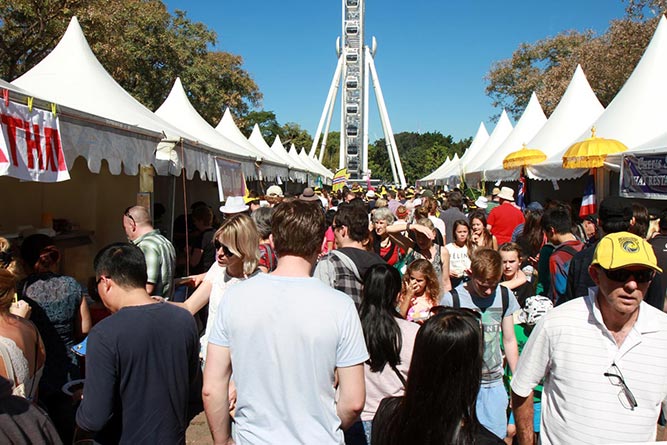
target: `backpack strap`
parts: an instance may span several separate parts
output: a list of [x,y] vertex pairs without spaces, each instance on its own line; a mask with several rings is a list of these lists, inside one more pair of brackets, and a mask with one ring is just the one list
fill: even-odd
[[460,302],[460,298],[458,293],[454,287],[450,292],[450,293],[452,297],[452,307],[455,308],[459,308],[461,307]]
[[500,286],[501,290],[502,304],[502,317],[503,319],[506,315],[507,310],[509,305],[509,290],[508,288],[504,286]]
[[403,386],[404,390],[406,387],[406,381],[404,377],[400,372],[395,365],[390,365],[392,369],[395,373],[401,382]]

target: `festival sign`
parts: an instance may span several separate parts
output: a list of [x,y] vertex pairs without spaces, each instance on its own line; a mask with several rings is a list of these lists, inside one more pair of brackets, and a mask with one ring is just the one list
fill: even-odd
[[628,153],[622,156],[620,184],[620,195],[624,197],[637,198],[662,199],[667,201],[667,153],[662,153],[647,155],[643,155]]
[[246,191],[245,188],[245,182],[241,163],[228,160],[218,157],[215,158],[216,168],[216,172],[220,202],[225,201],[226,197],[231,196],[244,196]]
[[0,124],[2,131],[2,136],[0,140],[0,176],[6,175],[26,181],[49,182],[58,182],[70,179],[61,143],[58,118],[55,113],[37,109],[8,101],[0,101]]

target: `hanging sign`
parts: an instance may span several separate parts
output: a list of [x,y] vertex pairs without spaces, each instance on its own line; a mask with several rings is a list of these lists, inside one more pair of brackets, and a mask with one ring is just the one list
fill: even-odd
[[648,155],[628,154],[622,155],[620,182],[620,196],[634,198],[662,199],[667,201],[667,153],[660,153]]
[[228,160],[217,157],[215,158],[216,168],[216,172],[220,202],[225,201],[226,197],[233,196],[244,196],[245,192],[245,183],[241,163]]
[[49,182],[58,182],[70,179],[61,143],[58,118],[55,113],[26,106],[12,102],[0,101],[0,126],[2,133],[0,140],[0,176],[6,175],[26,181]]

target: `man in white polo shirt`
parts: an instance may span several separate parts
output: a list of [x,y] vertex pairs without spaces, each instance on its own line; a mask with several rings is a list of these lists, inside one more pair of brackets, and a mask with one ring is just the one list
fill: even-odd
[[540,439],[543,444],[602,444],[630,442],[646,442],[655,440],[657,418],[667,396],[667,315],[642,301],[655,271],[660,272],[652,247],[642,239],[625,231],[604,236],[596,248],[589,272],[597,287],[590,288],[588,296],[572,300],[550,311],[535,328],[520,357],[512,383],[512,400],[520,444],[534,444],[532,389],[544,378]]

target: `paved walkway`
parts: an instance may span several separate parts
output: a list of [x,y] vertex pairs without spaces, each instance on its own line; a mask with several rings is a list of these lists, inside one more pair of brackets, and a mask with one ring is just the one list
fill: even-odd
[[191,445],[209,445],[213,443],[206,419],[205,414],[202,412],[191,421],[186,433],[186,444]]

